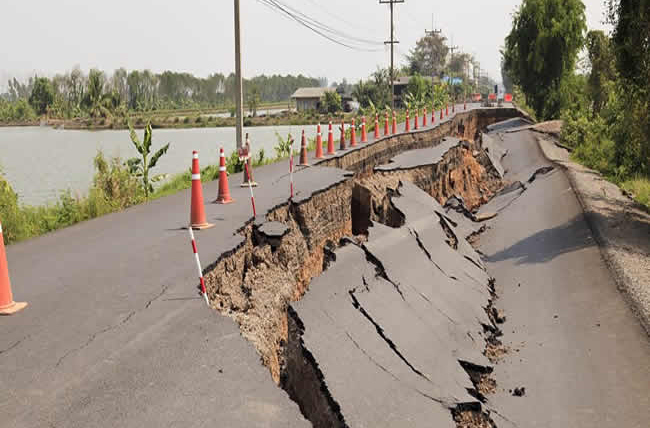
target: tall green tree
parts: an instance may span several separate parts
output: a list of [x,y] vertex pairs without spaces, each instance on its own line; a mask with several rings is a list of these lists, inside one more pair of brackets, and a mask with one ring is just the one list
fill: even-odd
[[614,27],[612,39],[617,71],[620,78],[617,91],[619,108],[616,122],[612,130],[612,136],[615,141],[616,161],[621,170],[627,173],[639,173],[650,175],[650,7],[650,0],[608,0],[608,20]]
[[538,117],[546,119],[558,116],[564,102],[563,80],[573,73],[579,52],[583,45],[586,28],[585,7],[582,0],[524,0],[513,16],[513,28],[506,38],[505,55],[505,67],[515,84],[520,86]]
[[34,82],[34,86],[31,94],[29,100],[30,105],[33,107],[37,114],[41,115],[46,113],[48,108],[54,101],[54,89],[50,81],[45,77],[37,77]]
[[614,27],[612,39],[617,62],[617,69],[622,77],[640,88],[647,88],[650,83],[650,0],[608,0],[608,20]]
[[420,73],[418,74],[429,76],[435,75],[440,76],[445,68],[446,60],[449,50],[445,43],[447,39],[439,34],[432,34],[421,38],[416,42],[416,46],[410,51],[406,58],[408,62],[409,74]]
[[608,91],[611,83],[615,77],[615,59],[609,38],[602,30],[593,30],[588,32],[586,40],[586,46],[590,67],[590,71],[588,81],[589,94],[592,101],[592,110],[594,115],[599,114],[603,107],[608,97]]

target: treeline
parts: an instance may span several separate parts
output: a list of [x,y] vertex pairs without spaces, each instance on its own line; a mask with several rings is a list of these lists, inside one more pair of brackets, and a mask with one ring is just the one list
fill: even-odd
[[[130,112],[141,112],[161,110],[228,107],[234,104],[236,89],[235,74],[225,75],[217,72],[205,78],[197,77],[191,74],[168,71],[158,74],[148,71],[117,69],[109,76],[103,71],[92,69],[87,75],[77,67],[71,71],[51,78],[35,76],[24,82],[13,79],[8,82],[8,91],[0,96],[0,121],[29,121],[46,114],[53,118],[68,119],[82,117],[107,117],[111,115],[124,115]],[[251,103],[287,101],[298,87],[327,85],[327,80],[302,76],[261,75],[244,81],[245,100],[252,99]]]
[[[640,183],[650,195],[650,185],[647,179],[650,175],[650,46],[648,39],[650,24],[650,1],[608,0],[606,20],[614,28],[611,36],[601,31],[587,31],[584,4],[581,0],[524,0],[514,17],[512,30],[507,38],[503,58],[504,72],[523,93],[527,102],[540,120],[564,119],[562,138],[564,143],[574,148],[574,158],[602,172],[609,178],[625,187],[631,181]],[[580,52],[585,52],[586,56],[581,61]]]

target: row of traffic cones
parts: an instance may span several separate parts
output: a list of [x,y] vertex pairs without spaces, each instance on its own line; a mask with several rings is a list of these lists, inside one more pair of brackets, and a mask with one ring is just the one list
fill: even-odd
[[[194,150],[192,164],[192,190],[191,213],[191,228],[199,230],[215,226],[207,222],[204,208],[198,154]],[[219,180],[219,188],[217,197],[214,203],[227,204],[234,202],[230,194],[226,166],[225,154],[222,147],[220,153]],[[397,120],[395,111],[392,111],[392,129],[389,130],[389,113],[385,112],[384,123],[384,136],[397,133]],[[302,132],[299,166],[308,166],[307,142],[304,130]],[[336,155],[332,121],[329,121],[327,148],[327,155]],[[316,159],[324,159],[321,126],[318,123],[316,141]],[[250,157],[245,161],[249,164],[241,186],[256,186],[252,176],[252,168]],[[339,150],[347,150],[347,145],[345,130],[345,122],[341,121]],[[352,119],[350,127],[350,147],[357,147],[355,119]],[[365,116],[361,126],[361,143],[367,143],[368,141]],[[380,138],[379,119],[378,114],[375,114],[374,127],[374,139]],[[410,111],[407,109],[405,126],[406,132],[410,132]],[[414,129],[419,129],[419,111],[416,110],[414,120]],[[443,120],[443,112],[447,117],[449,114],[449,105],[440,111],[440,120]],[[426,107],[423,111],[422,126],[427,127]],[[247,133],[246,138],[247,153],[250,153],[250,141]],[[432,108],[431,117],[431,123],[435,125],[435,112]],[[3,304],[2,295],[0,293],[0,311]],[[455,106],[452,104],[452,112],[455,112]]]

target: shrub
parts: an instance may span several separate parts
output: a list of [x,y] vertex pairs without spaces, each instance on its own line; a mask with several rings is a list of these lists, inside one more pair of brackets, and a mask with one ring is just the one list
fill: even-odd
[[604,119],[599,116],[592,118],[589,117],[589,113],[581,111],[570,113],[564,113],[564,120],[565,123],[562,129],[561,139],[562,143],[574,149],[573,157],[581,163],[590,168],[595,169],[608,176],[617,176],[622,172],[616,168],[615,159],[615,144],[609,136],[609,129]]

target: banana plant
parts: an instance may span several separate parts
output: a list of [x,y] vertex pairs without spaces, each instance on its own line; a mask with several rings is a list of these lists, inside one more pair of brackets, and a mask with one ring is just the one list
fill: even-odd
[[166,176],[160,175],[150,177],[150,170],[155,167],[158,161],[167,151],[170,144],[168,143],[157,151],[150,157],[152,140],[152,128],[149,121],[145,128],[143,141],[141,142],[136,133],[131,123],[129,123],[130,137],[133,144],[141,157],[132,158],[127,160],[127,165],[131,174],[141,180],[146,199],[154,191],[153,187],[153,183],[158,181]]

